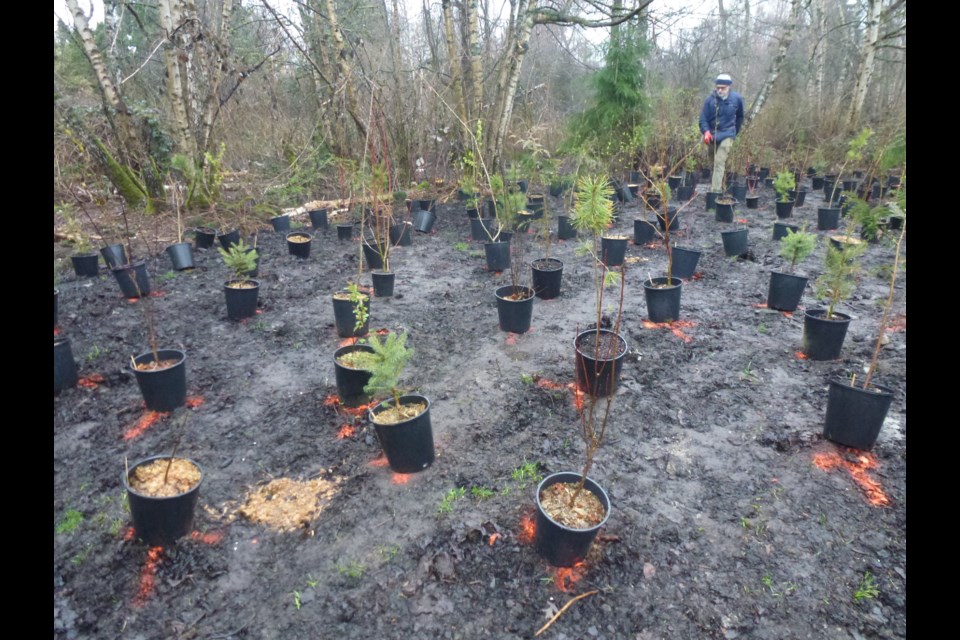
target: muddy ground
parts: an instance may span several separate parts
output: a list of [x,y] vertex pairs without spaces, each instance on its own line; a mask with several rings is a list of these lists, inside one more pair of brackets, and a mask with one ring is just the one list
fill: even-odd
[[[537,479],[517,469],[545,473],[582,468],[583,449],[569,383],[574,379],[573,337],[592,317],[589,258],[575,255],[576,241],[554,244],[550,253],[565,263],[561,298],[535,302],[531,332],[518,336],[499,331],[493,291],[510,277],[489,272],[461,204],[440,204],[434,232],[395,250],[396,296],[371,302],[371,329],[407,330],[416,353],[403,381],[431,398],[437,462],[422,473],[398,477],[386,467],[372,427],[330,403],[335,390],[332,354],[343,340],[336,335],[330,295],[358,271],[358,244],[338,241],[334,229],[317,234],[308,260],[290,257],[282,234],[261,232],[260,313],[242,323],[227,320],[222,286],[227,272],[214,250],[195,251],[196,269],[173,273],[165,253],[148,258],[160,346],[186,351],[190,416],[178,452],[199,462],[206,472],[192,534],[169,549],[150,550],[133,536],[121,481],[125,462],[170,451],[177,437],[176,416],[150,420],[127,362],[148,347],[141,302],[125,300],[111,274],[78,279],[71,272],[59,282],[59,335],[69,338],[84,382],[54,398],[54,633],[56,638],[504,638],[529,638],[574,595],[597,591],[573,604],[541,637],[626,639],[757,638],[906,638],[906,277],[898,280],[893,329],[882,352],[877,380],[896,391],[889,416],[869,457],[839,447],[821,437],[829,380],[861,373],[872,352],[894,250],[891,242],[869,246],[856,292],[840,309],[853,316],[840,361],[814,362],[800,359],[803,316],[764,309],[770,269],[783,265],[772,239],[773,191],[764,188],[760,210],[737,209],[736,218],[749,228],[751,253],[744,259],[725,258],[719,231],[731,227],[704,210],[704,184],[692,204],[683,211],[679,245],[703,249],[697,275],[682,286],[682,324],[648,327],[641,280],[664,273],[663,247],[629,245],[623,331],[629,350],[608,431],[591,474],[608,492],[613,510],[584,568],[560,573],[540,561],[528,539]],[[237,514],[250,492],[277,478],[321,481],[320,514],[283,533]],[[811,192],[793,219],[815,230],[820,194]],[[821,273],[827,232],[821,232],[817,250],[798,270],[811,277]],[[638,207],[625,206],[616,227],[631,236]],[[842,466],[823,469],[813,463],[820,456],[838,456]],[[811,283],[800,308],[818,306]],[[529,236],[528,260],[543,255]]]

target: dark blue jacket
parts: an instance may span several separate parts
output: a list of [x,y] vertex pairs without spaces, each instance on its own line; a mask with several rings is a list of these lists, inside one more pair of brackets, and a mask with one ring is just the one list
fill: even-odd
[[727,100],[719,100],[714,90],[705,100],[700,117],[699,127],[702,135],[709,129],[718,143],[727,138],[734,138],[740,131],[744,118],[744,102],[742,96],[736,92],[730,91]]

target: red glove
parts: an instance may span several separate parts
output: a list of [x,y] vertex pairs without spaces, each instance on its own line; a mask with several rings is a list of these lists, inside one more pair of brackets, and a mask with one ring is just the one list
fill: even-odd
[[712,143],[714,139],[714,138],[710,131],[709,130],[704,133],[703,138],[704,144],[708,145]]

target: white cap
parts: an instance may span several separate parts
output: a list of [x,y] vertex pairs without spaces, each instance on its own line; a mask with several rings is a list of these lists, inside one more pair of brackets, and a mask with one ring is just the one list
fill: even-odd
[[720,85],[731,85],[733,81],[730,75],[725,73],[718,75],[716,79],[715,84]]

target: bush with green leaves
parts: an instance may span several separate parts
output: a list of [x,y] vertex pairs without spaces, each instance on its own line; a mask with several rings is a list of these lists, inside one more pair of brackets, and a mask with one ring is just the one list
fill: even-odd
[[228,250],[218,247],[218,251],[222,257],[224,263],[233,273],[236,280],[242,281],[249,280],[248,273],[256,269],[258,254],[256,249],[245,244],[242,238],[238,243],[232,244]]

